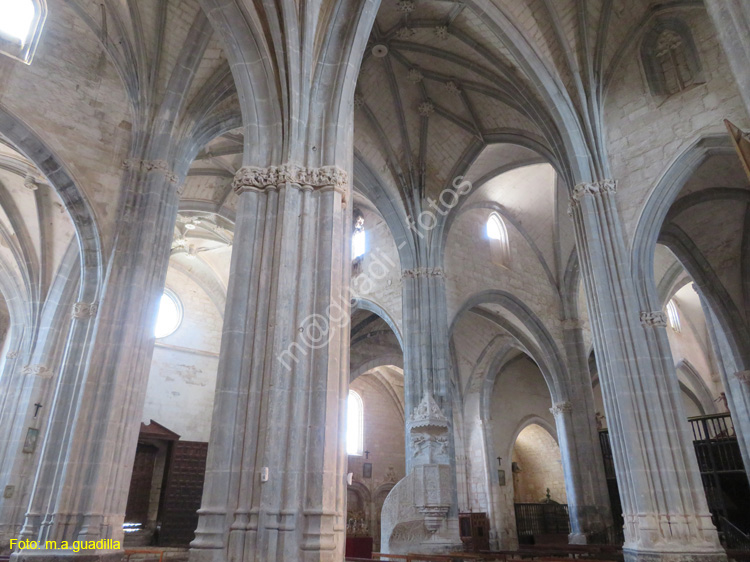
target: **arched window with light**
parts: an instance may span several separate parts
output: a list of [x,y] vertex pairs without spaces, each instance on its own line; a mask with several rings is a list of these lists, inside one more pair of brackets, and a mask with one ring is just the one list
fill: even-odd
[[348,395],[347,406],[347,417],[346,438],[347,454],[354,456],[362,456],[364,449],[364,419],[363,402],[361,397],[357,392],[350,390]]
[[680,319],[679,315],[678,310],[673,299],[668,302],[666,308],[667,318],[669,326],[676,332],[679,333],[681,332],[681,328]]
[[352,252],[352,260],[358,260],[366,253],[366,237],[364,215],[359,210],[355,210],[353,218]]
[[46,0],[0,0],[0,52],[27,64],[31,63],[39,41],[47,12]]
[[507,229],[503,220],[496,212],[490,214],[485,227],[485,233],[490,245],[490,254],[492,262],[509,268],[510,262],[510,254],[508,234]]

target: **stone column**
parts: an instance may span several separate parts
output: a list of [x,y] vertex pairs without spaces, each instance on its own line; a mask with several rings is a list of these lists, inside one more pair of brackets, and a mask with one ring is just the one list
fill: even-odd
[[744,370],[728,374],[724,382],[728,404],[745,467],[745,471],[750,481],[750,370]]
[[330,562],[342,560],[346,525],[346,460],[344,430],[348,390],[349,278],[350,187],[346,172],[334,166],[313,169],[288,165],[268,168],[243,167],[233,181],[239,200],[204,493],[198,528],[190,552],[191,561],[273,562],[278,561]]
[[663,312],[638,311],[621,222],[615,201],[616,183],[613,179],[576,185],[572,194],[570,211],[573,219],[590,314],[610,435],[625,521],[625,555],[627,561],[646,560],[683,561],[726,560],[710,518],[664,329],[666,323]]
[[[77,557],[95,560],[122,557],[114,542],[123,542],[122,527],[153,346],[153,326],[166,275],[174,225],[178,207],[177,178],[166,161],[133,159],[124,163],[123,194],[117,233],[109,260],[104,292],[100,305],[88,301],[75,304],[69,347],[73,349],[85,342],[85,335],[93,330],[94,343],[88,361],[72,361],[58,379],[38,468],[21,537],[39,541],[94,541],[112,539],[103,550],[78,552]],[[69,556],[70,551],[26,551],[21,555],[25,560],[34,557]]]
[[705,0],[706,7],[716,29],[746,108],[750,114],[750,4],[745,0]]
[[564,470],[571,528],[569,539],[570,544],[582,544],[602,542],[613,523],[598,433],[596,428],[593,391],[584,348],[582,331],[577,320],[568,320],[563,323],[563,337],[567,354],[569,379],[567,386],[569,401],[554,404],[550,411],[555,417]]
[[[449,403],[448,388],[449,374],[447,308],[445,285],[445,274],[440,267],[422,267],[402,271],[403,288],[402,304],[404,320],[404,361],[406,374],[405,385],[405,400],[407,417],[422,400],[427,392],[436,397],[439,402]],[[407,460],[407,473],[410,468]]]
[[750,371],[737,369],[743,367],[741,355],[739,359],[728,340],[727,335],[721,327],[715,315],[703,296],[705,289],[696,285],[709,334],[727,401],[727,406],[731,416],[741,453],[746,474],[750,481]]
[[381,548],[383,552],[402,553],[407,551],[440,552],[460,548],[458,521],[455,450],[450,382],[449,349],[444,271],[438,267],[420,267],[403,271],[404,359],[406,433],[406,476],[389,495],[383,507]]
[[[86,345],[90,343],[90,337],[83,336],[83,347],[72,346],[74,338],[70,338],[71,318],[71,307],[77,292],[86,296],[88,287],[82,287],[79,271],[80,265],[77,246],[74,240],[44,297],[44,305],[38,307],[37,321],[29,321],[25,330],[19,330],[14,326],[11,331],[12,347],[31,350],[18,353],[18,357],[6,359],[0,394],[0,425],[3,429],[0,436],[0,551],[8,549],[10,540],[17,538],[22,525],[39,458],[50,410],[54,402],[55,385],[60,372],[85,359]],[[20,331],[26,337],[20,338]]]

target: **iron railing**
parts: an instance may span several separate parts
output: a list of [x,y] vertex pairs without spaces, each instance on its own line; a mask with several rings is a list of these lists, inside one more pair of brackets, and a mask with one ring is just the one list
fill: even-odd
[[726,518],[720,515],[719,520],[719,529],[723,536],[727,548],[735,550],[750,551],[750,536],[742,531]]
[[545,534],[570,534],[570,526],[568,508],[567,504],[543,503],[515,503],[515,510],[518,537]]

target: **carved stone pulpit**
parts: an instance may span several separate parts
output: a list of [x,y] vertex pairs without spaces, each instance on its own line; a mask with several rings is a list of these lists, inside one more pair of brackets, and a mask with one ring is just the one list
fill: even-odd
[[449,460],[449,448],[448,421],[430,393],[426,393],[422,400],[412,413],[407,424],[412,448],[414,477],[414,505],[424,516],[425,527],[431,533],[436,533],[449,511],[451,503],[451,474]]

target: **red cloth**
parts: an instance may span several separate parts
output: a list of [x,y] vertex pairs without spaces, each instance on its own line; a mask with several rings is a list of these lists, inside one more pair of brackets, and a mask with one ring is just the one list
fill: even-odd
[[371,559],[373,550],[373,537],[346,537],[346,548],[345,553],[346,557]]

